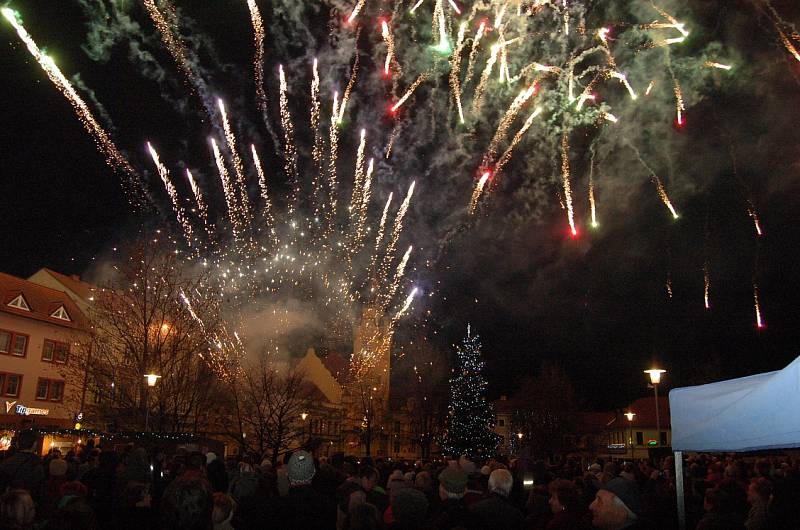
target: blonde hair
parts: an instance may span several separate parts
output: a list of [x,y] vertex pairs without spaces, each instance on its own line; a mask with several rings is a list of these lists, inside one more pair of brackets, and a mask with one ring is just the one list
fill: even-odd
[[226,522],[230,520],[237,507],[237,504],[231,496],[220,492],[213,493],[213,507],[212,518],[213,524],[218,525]]

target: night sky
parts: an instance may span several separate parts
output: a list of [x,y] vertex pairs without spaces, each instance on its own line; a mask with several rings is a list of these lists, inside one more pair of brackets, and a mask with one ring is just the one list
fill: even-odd
[[[785,50],[762,2],[724,1],[663,2],[692,29],[692,40],[673,59],[677,64],[717,42],[735,70],[715,73],[702,83],[687,79],[687,126],[675,127],[671,87],[660,87],[666,105],[663,114],[621,109],[620,138],[598,143],[595,169],[600,227],[589,228],[587,190],[590,143],[598,131],[582,125],[571,132],[573,186],[580,236],[569,238],[566,216],[559,205],[561,160],[551,136],[537,132],[522,147],[476,220],[464,222],[473,174],[460,174],[467,165],[438,154],[440,138],[414,139],[414,125],[402,132],[395,155],[379,171],[378,198],[405,190],[408,173],[418,177],[420,201],[414,203],[404,241],[418,245],[431,266],[416,265],[412,280],[434,294],[401,325],[399,343],[423,334],[446,350],[464,335],[468,321],[482,337],[492,396],[512,391],[522,375],[535,372],[543,360],[558,360],[571,377],[588,408],[620,407],[647,392],[643,370],[655,362],[668,370],[665,385],[682,386],[782,368],[800,352],[798,257],[800,214],[800,64]],[[138,25],[139,50],[149,50],[150,64],[137,59],[127,39],[90,31],[102,17],[86,7],[98,2],[38,1],[12,2],[39,45],[48,50],[67,77],[79,73],[113,120],[112,137],[148,180],[154,207],[147,213],[133,211],[121,189],[119,176],[109,169],[61,94],[53,87],[4,19],[0,36],[2,143],[0,163],[0,243],[3,272],[26,277],[44,266],[66,273],[90,274],[143,224],[169,226],[169,205],[142,147],[148,139],[158,143],[162,158],[213,172],[205,140],[212,130],[199,116],[201,108],[160,43],[145,11],[134,2],[118,2]],[[252,31],[245,2],[223,1],[214,6],[176,1],[188,21],[181,31],[193,36],[211,92],[226,96],[245,141],[270,146],[269,134],[259,122],[251,88]],[[327,47],[327,58],[345,58],[331,68],[340,89],[346,83],[350,52],[332,52],[325,9],[297,13],[294,0],[261,3],[267,28],[267,91],[277,106],[276,64],[285,60],[290,72],[305,62],[307,49]],[[663,207],[648,174],[621,137],[637,146],[663,181],[681,215],[676,222]],[[644,9],[616,7],[628,2],[596,2],[587,12],[587,26],[630,18]],[[354,122],[369,120],[377,90],[369,88],[353,99]],[[791,0],[771,3],[786,21],[800,23],[800,8]],[[707,261],[711,280],[711,310],[703,308],[703,266]],[[757,282],[766,328],[756,330],[753,283]],[[765,233],[758,239],[747,211],[747,200],[755,205]],[[364,38],[366,71],[380,41],[377,34]],[[343,161],[352,165],[353,139],[341,146]],[[604,96],[620,110],[622,92]],[[281,163],[273,155],[267,165],[274,174]],[[478,126],[470,142],[491,133]],[[634,72],[630,79],[641,90],[644,85]],[[371,116],[371,129],[386,123]],[[303,32],[290,23],[304,19]],[[307,109],[295,101],[296,116]],[[292,89],[298,100],[307,88]],[[633,66],[639,57],[624,57]],[[88,34],[105,41],[101,47]]]

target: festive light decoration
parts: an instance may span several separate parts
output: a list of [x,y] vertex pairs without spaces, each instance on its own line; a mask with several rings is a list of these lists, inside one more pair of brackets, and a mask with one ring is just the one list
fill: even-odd
[[456,350],[457,358],[453,370],[453,376],[450,380],[450,398],[445,432],[440,443],[442,453],[451,456],[466,455],[470,457],[481,455],[491,455],[495,453],[500,442],[500,437],[493,431],[494,415],[491,404],[487,402],[485,395],[487,382],[482,374],[484,363],[481,357],[481,344],[477,334],[473,335],[469,325],[466,336]]

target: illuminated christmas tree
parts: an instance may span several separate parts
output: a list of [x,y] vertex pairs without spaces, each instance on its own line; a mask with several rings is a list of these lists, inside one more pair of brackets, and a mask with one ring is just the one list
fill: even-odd
[[443,454],[453,456],[467,455],[472,458],[494,454],[501,438],[493,431],[494,417],[492,407],[485,399],[486,381],[482,374],[484,363],[481,358],[481,345],[478,335],[472,335],[468,325],[467,335],[457,349],[457,359],[450,382],[450,399],[446,430],[440,445]]

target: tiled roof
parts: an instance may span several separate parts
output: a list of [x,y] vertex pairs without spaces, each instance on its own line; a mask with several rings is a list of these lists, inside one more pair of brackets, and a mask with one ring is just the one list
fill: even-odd
[[[633,426],[646,427],[656,427],[656,422],[655,396],[649,396],[640,398],[631,403],[627,409],[622,413],[630,411],[636,414],[632,422]],[[670,413],[668,396],[659,396],[658,400],[659,406],[659,418],[662,429],[670,426]],[[624,418],[627,425],[627,419]]]
[[48,268],[44,268],[42,269],[52,276],[67,288],[83,300],[88,302],[97,288],[89,283],[83,281],[77,276],[69,276],[52,270]]
[[[88,326],[86,318],[73,301],[66,293],[47,287],[4,273],[0,273],[0,311],[23,317],[42,321],[61,326],[78,329],[84,329]],[[10,307],[8,303],[21,294],[22,294],[31,311],[27,311],[14,307]],[[50,316],[62,305],[72,320],[70,322]]]
[[335,379],[340,383],[342,383],[346,380],[347,372],[349,368],[349,361],[343,357],[336,351],[330,350],[326,356],[320,358],[323,364]]

